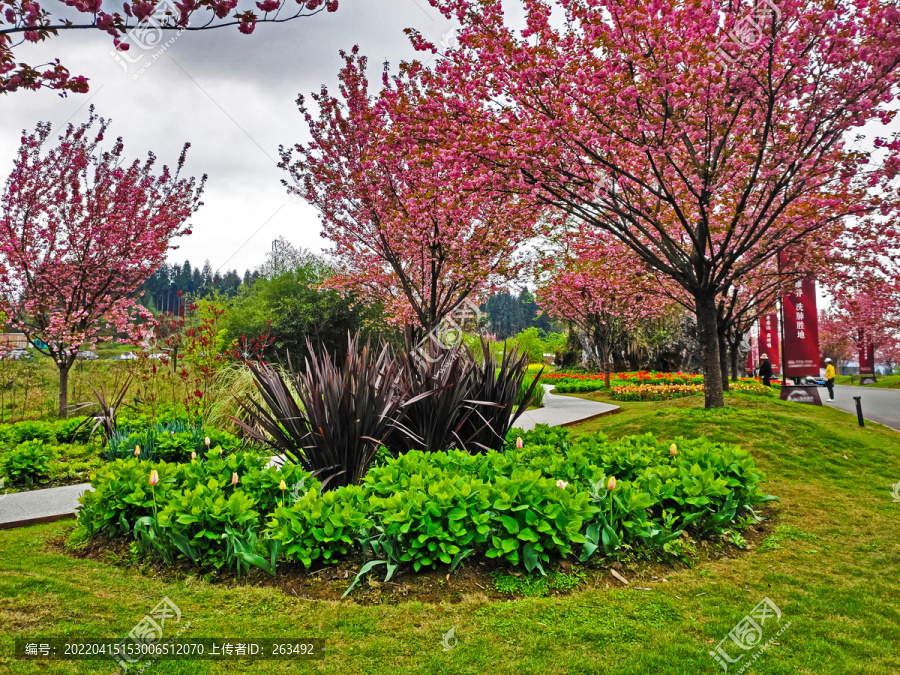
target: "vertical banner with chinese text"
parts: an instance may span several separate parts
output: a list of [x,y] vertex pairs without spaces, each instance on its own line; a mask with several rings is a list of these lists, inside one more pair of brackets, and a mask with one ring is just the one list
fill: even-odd
[[766,354],[772,366],[774,373],[781,373],[780,362],[780,348],[778,318],[777,313],[771,313],[760,318],[760,331],[759,350],[760,356]]
[[784,371],[785,377],[795,377],[818,376],[820,372],[820,362],[818,338],[818,318],[816,306],[816,285],[814,279],[809,278],[801,281],[797,281],[791,291],[782,297],[784,354],[785,366]]
[[874,374],[875,370],[874,353],[874,343],[867,337],[865,329],[861,328],[858,331],[858,340],[857,340],[859,359],[859,374]]

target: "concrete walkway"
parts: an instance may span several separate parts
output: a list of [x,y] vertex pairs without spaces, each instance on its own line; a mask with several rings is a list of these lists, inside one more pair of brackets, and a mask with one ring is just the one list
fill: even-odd
[[517,421],[515,426],[527,431],[532,429],[538,424],[546,424],[550,426],[567,426],[591,418],[618,412],[619,406],[568,396],[558,395],[550,393],[554,385],[542,385],[545,390],[543,403],[545,407],[525,412]]
[[74,516],[75,510],[78,506],[78,498],[87,490],[92,489],[89,483],[8,494],[0,494],[0,530],[56,520],[62,518]]
[[[50,521],[73,516],[78,505],[78,497],[84,492],[93,488],[87,483],[77,485],[8,494],[3,494],[0,488],[0,530]],[[598,416],[618,412],[618,406],[567,396],[550,394],[553,385],[541,385],[545,387],[544,407],[524,413],[517,421],[516,426],[525,430],[531,430],[538,424],[547,424],[551,426],[565,426]],[[284,457],[273,457],[269,465],[279,465],[284,462]]]

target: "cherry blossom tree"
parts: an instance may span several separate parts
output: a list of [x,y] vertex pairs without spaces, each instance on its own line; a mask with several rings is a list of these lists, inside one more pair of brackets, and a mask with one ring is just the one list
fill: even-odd
[[68,92],[83,93],[89,91],[88,78],[73,75],[57,60],[34,66],[15,61],[15,49],[26,42],[37,43],[56,37],[62,32],[76,30],[96,30],[110,34],[115,49],[125,52],[133,45],[126,37],[144,32],[143,42],[156,44],[162,32],[202,31],[235,25],[242,34],[252,34],[258,23],[282,23],[324,11],[336,11],[339,0],[262,0],[242,3],[238,0],[135,0],[123,4],[109,0],[63,0],[62,4],[70,9],[61,16],[53,16],[42,0],[4,0],[0,14],[0,93],[7,93],[22,89],[38,89],[42,87]]
[[818,325],[820,350],[823,356],[831,358],[840,372],[846,364],[856,358],[856,349],[850,338],[850,331],[842,318],[823,309],[820,313]]
[[[718,330],[718,299],[749,273],[814,234],[822,240],[837,241],[846,229],[873,230],[897,209],[894,181],[900,163],[900,137],[876,137],[857,144],[852,136],[870,123],[869,131],[894,119],[900,60],[900,11],[894,4],[868,0],[782,0],[764,17],[750,1],[698,0],[677,3],[624,0],[525,0],[525,30],[513,30],[505,19],[502,0],[431,0],[446,16],[461,22],[458,44],[433,65],[409,64],[405,75],[432,90],[416,121],[421,129],[442,116],[455,121],[457,133],[445,152],[476,157],[505,179],[509,190],[528,194],[618,238],[653,269],[680,285],[692,299],[702,348],[707,408],[724,405]],[[436,47],[414,32],[412,41],[419,50],[436,52]]]
[[613,353],[643,321],[661,316],[672,303],[660,292],[654,276],[633,252],[616,239],[608,235],[601,241],[586,242],[569,234],[571,240],[566,243],[564,253],[545,260],[543,267],[547,278],[537,293],[538,302],[554,318],[574,325],[580,332],[593,357],[605,373],[606,386],[610,387],[610,375]]
[[445,155],[443,145],[428,138],[407,133],[405,121],[423,102],[424,93],[413,87],[392,89],[385,75],[383,91],[377,96],[370,95],[365,60],[355,48],[350,54],[342,53],[346,63],[340,74],[340,98],[331,95],[326,88],[312,97],[318,107],[318,118],[313,117],[302,96],[297,100],[313,138],[309,144],[281,150],[281,166],[289,171],[296,185],[285,184],[320,210],[324,236],[332,240],[339,270],[329,284],[381,302],[397,323],[415,324],[427,332],[466,301],[498,282],[518,275],[522,264],[515,254],[520,244],[534,235],[539,209],[532,201],[494,188],[495,177],[471,158]]
[[827,337],[830,344],[837,345],[849,344],[857,352],[870,346],[877,352],[883,348],[888,352],[893,352],[896,343],[900,338],[900,278],[887,279],[879,274],[872,273],[858,276],[851,285],[842,285],[830,290],[831,304],[827,313]]
[[157,171],[155,156],[151,152],[145,161],[125,162],[123,141],[120,137],[106,151],[99,147],[110,123],[91,111],[88,121],[80,125],[69,125],[53,146],[50,123],[39,123],[34,133],[24,135],[12,170],[0,200],[0,307],[9,317],[10,323],[37,345],[40,352],[54,359],[59,371],[59,416],[66,415],[68,373],[81,346],[113,338],[112,332],[129,330],[137,316],[146,316],[132,299],[137,287],[163,263],[172,238],[190,233],[185,222],[201,206],[200,197],[206,180],[180,177],[189,145],[185,145],[174,171],[165,166]]

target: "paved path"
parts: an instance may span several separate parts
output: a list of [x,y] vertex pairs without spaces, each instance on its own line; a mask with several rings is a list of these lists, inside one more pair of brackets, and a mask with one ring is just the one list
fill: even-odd
[[87,490],[92,489],[88,483],[76,485],[6,494],[0,494],[0,529],[5,529],[54,520],[73,516],[78,504],[78,497]]
[[820,388],[820,393],[825,404],[856,415],[854,396],[860,396],[864,418],[900,430],[900,390],[857,386],[837,385],[835,389],[835,402],[827,402],[827,391],[824,387]]
[[515,426],[527,431],[532,429],[538,424],[547,424],[551,426],[566,426],[585,419],[619,411],[619,406],[569,396],[557,395],[550,393],[554,385],[543,385],[545,390],[543,403],[545,407],[525,412],[517,421]]
[[[0,530],[73,516],[78,505],[78,497],[86,490],[91,488],[89,483],[4,495],[0,489]],[[524,413],[517,421],[516,426],[528,431],[538,424],[547,424],[551,426],[565,426],[589,418],[618,411],[618,406],[567,396],[555,395],[549,392],[553,385],[543,385],[545,389],[544,407]],[[283,463],[283,457],[273,457],[270,465]]]

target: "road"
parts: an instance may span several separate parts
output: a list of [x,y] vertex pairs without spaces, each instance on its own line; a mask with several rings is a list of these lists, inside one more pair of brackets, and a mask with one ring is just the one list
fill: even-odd
[[835,387],[835,402],[827,402],[827,389],[820,387],[820,394],[825,404],[851,413],[855,415],[856,411],[854,396],[860,396],[864,418],[886,425],[900,431],[900,390],[853,386],[839,385]]

